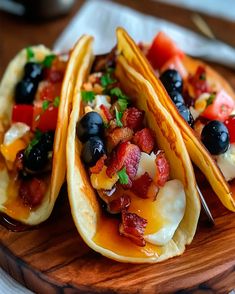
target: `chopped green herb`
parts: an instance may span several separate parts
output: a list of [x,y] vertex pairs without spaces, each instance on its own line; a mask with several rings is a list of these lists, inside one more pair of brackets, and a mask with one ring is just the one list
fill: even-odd
[[27,59],[29,61],[33,59],[35,54],[34,53],[33,49],[31,47],[27,47],[26,49]]
[[83,91],[81,92],[82,98],[82,100],[87,103],[88,102],[92,102],[95,98],[95,93],[92,91]]
[[47,55],[42,62],[42,65],[47,68],[50,68],[54,59],[56,58],[56,55],[52,54],[48,55]]
[[128,176],[126,172],[126,167],[125,167],[122,169],[118,172],[117,172],[119,179],[120,183],[123,184],[128,184],[129,177]]
[[206,107],[212,104],[216,96],[215,93],[212,93],[209,97],[206,102],[207,103]]
[[48,108],[50,104],[50,101],[46,100],[44,100],[42,104],[42,107],[43,111],[46,111]]
[[129,98],[124,94],[123,93],[120,88],[116,87],[110,90],[110,95],[116,96],[118,99],[118,103],[120,107],[120,109],[123,113],[127,107],[129,102],[128,103]]
[[115,106],[115,110],[116,122],[118,127],[123,127],[123,125],[121,121],[122,115],[123,115],[121,111],[120,113]]
[[54,99],[53,104],[53,106],[56,107],[58,107],[60,102],[60,97],[58,96]]
[[32,140],[27,147],[24,152],[24,153],[27,158],[30,152],[33,147],[34,146],[39,142],[42,135],[42,132],[38,130],[36,130],[34,138]]
[[112,78],[109,72],[105,73],[100,79],[100,80],[102,87],[106,88],[108,86],[111,84],[115,83],[116,81],[116,80]]

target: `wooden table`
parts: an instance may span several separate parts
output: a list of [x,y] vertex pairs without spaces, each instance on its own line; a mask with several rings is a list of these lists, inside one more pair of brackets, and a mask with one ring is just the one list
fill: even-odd
[[[108,260],[93,252],[84,244],[78,235],[73,224],[67,202],[64,200],[59,202],[49,222],[38,230],[24,233],[11,233],[0,227],[0,264],[14,276],[20,282],[33,290],[42,293],[58,293],[62,290],[68,293],[75,293],[78,289],[84,293],[89,293],[93,291],[99,291],[103,293],[136,293],[140,291],[146,293],[180,290],[180,293],[192,292],[197,293],[208,290],[212,293],[225,293],[235,287],[235,278],[234,265],[235,255],[230,247],[235,239],[234,233],[235,229],[234,215],[226,211],[216,199],[213,203],[208,199],[213,214],[217,219],[217,228],[215,233],[205,226],[203,216],[200,221],[200,233],[196,235],[195,240],[183,256],[167,261],[167,271],[164,263],[152,266],[152,270],[149,270],[149,265],[134,265],[131,270],[125,265]],[[0,76],[2,75],[6,66],[11,59],[21,48],[34,44],[42,43],[51,47],[60,34],[84,1],[76,1],[73,9],[68,16],[45,22],[30,23],[23,19],[0,12]],[[115,2],[127,5],[139,11],[169,20],[198,32],[191,19],[192,13],[188,10],[150,1],[119,0]],[[212,29],[217,38],[235,46],[235,23],[209,16],[202,15]],[[201,246],[207,246],[208,254],[213,252],[217,258],[221,256],[221,267],[216,267],[217,272],[213,271],[213,259],[208,265],[205,257],[198,254],[198,263],[205,258],[204,268],[199,274],[196,270],[197,261],[192,261],[191,255]],[[226,77],[235,90],[235,71],[213,64],[216,69]],[[77,265],[81,278],[79,282],[74,284],[71,277],[77,275],[72,265]],[[216,251],[213,244],[217,244],[220,249],[225,243],[228,248],[223,254]],[[217,243],[217,231],[226,230],[221,243]],[[88,277],[85,269],[89,266],[94,269]],[[191,271],[191,275],[187,275],[189,268],[195,266],[195,271]],[[152,271],[153,275],[149,275],[147,280],[144,273]],[[205,183],[205,189],[207,196],[211,193]],[[66,274],[61,270],[61,265],[67,269]],[[196,276],[198,280],[198,286],[193,282]],[[54,280],[55,275],[59,280],[57,285]],[[32,268],[30,264],[36,265],[37,269]],[[181,276],[177,275],[177,270],[181,271]],[[125,279],[125,273],[128,274],[128,280]],[[209,233],[211,240],[206,240]],[[159,279],[157,287],[155,278]],[[68,251],[64,252],[64,245]],[[90,285],[85,285],[88,280]],[[19,252],[16,257],[15,252]],[[168,274],[170,279],[168,284]]]

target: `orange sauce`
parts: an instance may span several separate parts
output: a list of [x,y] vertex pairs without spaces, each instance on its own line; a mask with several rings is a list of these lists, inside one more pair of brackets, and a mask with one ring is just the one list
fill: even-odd
[[[120,216],[117,218],[111,215],[109,215],[103,212],[100,217],[98,221],[96,234],[93,239],[96,244],[101,246],[123,256],[143,258],[150,257],[156,257],[160,255],[162,250],[160,246],[153,245],[147,242],[145,246],[141,247],[136,245],[131,241],[127,238],[119,234],[119,225],[121,221],[121,217]],[[131,199],[131,204],[129,208],[128,207],[128,212],[135,213],[139,216],[145,218],[148,222],[145,230],[145,234],[150,234],[155,232],[159,230],[164,224],[164,220],[156,213],[155,202],[153,198],[149,199],[144,199],[137,196],[129,190],[123,190],[120,186],[111,198],[114,199],[124,193],[128,195]]]
[[119,226],[120,220],[104,214],[102,214],[98,221],[97,227],[97,231],[93,239],[96,244],[115,253],[123,256],[132,257],[144,258],[149,257],[158,257],[161,253],[161,247],[153,245],[149,243],[142,247],[136,245],[127,238],[119,234]]

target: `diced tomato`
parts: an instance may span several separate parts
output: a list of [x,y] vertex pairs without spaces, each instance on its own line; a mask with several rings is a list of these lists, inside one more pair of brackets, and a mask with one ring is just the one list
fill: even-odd
[[58,113],[58,107],[55,107],[51,105],[44,111],[42,108],[42,102],[38,101],[40,102],[36,102],[34,106],[34,111],[32,129],[35,130],[38,128],[38,129],[44,132],[51,130],[55,130],[56,129]]
[[61,83],[52,83],[48,81],[44,81],[40,82],[37,93],[36,98],[37,101],[41,100],[45,100],[52,101],[57,97],[60,96],[61,88]]
[[113,118],[113,117],[108,108],[108,107],[103,104],[102,105],[101,103],[100,108],[102,111],[104,115],[108,122]]
[[195,75],[189,75],[188,81],[190,85],[194,88],[193,89],[194,98],[198,98],[201,94],[211,92],[210,87],[207,81],[206,72],[206,68],[203,66],[199,66],[194,74]]
[[179,73],[183,80],[184,79],[187,77],[188,73],[181,59],[178,55],[175,55],[171,58],[162,66],[160,71],[163,72],[167,70],[168,69],[174,69]]
[[235,115],[231,116],[224,122],[227,128],[228,128],[230,140],[230,143],[234,143],[235,141],[235,116],[233,116]]
[[54,59],[51,67],[49,68],[44,69],[44,75],[45,79],[51,82],[52,83],[61,83],[63,80],[64,75],[66,67],[66,62],[62,60],[57,57],[57,58]]
[[184,54],[182,50],[180,50],[172,40],[163,32],[159,32],[156,37],[155,37],[149,50],[146,57],[150,62],[152,65],[154,69],[159,69],[170,59],[174,56],[176,55],[180,58],[183,58]]
[[30,127],[32,126],[33,116],[33,111],[34,113],[33,106],[34,105],[19,104],[17,104],[13,106],[12,115],[12,121],[15,122],[21,122],[26,124]]
[[234,103],[234,101],[231,96],[230,96],[223,90],[222,90],[217,93],[216,94],[212,102],[212,104],[208,105],[204,111],[201,115],[211,120],[218,120],[222,122],[224,122],[229,116],[233,110],[235,106]]

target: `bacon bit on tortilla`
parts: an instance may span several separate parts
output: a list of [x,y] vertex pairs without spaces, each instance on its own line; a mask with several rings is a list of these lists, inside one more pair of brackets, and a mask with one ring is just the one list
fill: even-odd
[[118,146],[117,150],[113,151],[109,165],[106,172],[109,177],[112,177],[114,173],[119,171],[124,167],[126,167],[126,172],[130,179],[134,179],[135,175],[136,175],[140,159],[141,153],[141,152],[138,146],[130,143],[131,142],[123,142]]
[[122,122],[125,127],[128,127],[134,130],[136,130],[141,129],[141,128],[143,124],[144,115],[144,111],[142,111],[134,107],[129,107],[131,108],[128,108],[124,111],[122,119]]
[[170,167],[168,162],[163,151],[159,151],[156,155],[156,159],[155,160],[157,168],[156,182],[159,186],[163,187],[166,182],[167,181],[169,177]]
[[19,191],[19,195],[23,200],[24,204],[30,207],[34,207],[39,205],[42,201],[44,195],[46,191],[46,184],[41,180],[35,177],[33,177],[33,178],[21,181]]
[[108,202],[107,208],[110,213],[114,214],[119,213],[123,210],[127,210],[130,205],[131,201],[130,197],[127,195],[125,194],[113,200],[109,203]]
[[107,156],[105,154],[96,162],[95,166],[94,166],[90,168],[90,172],[96,174],[100,173],[103,168],[105,160],[107,159]]
[[100,108],[102,111],[104,115],[108,122],[113,118],[113,117],[108,108],[108,107],[103,104],[102,105],[101,103]]
[[147,220],[141,217],[134,213],[130,213],[124,210],[122,212],[122,222],[119,227],[119,231],[121,235],[123,235],[128,238],[134,243],[138,246],[144,247],[146,245],[146,241],[144,239],[144,231],[147,225]]
[[149,155],[152,150],[153,150],[155,141],[152,132],[149,128],[145,128],[135,133],[133,140],[133,141],[141,150],[142,151],[148,153]]
[[135,194],[141,198],[148,198],[148,190],[153,180],[146,171],[144,174],[137,179],[132,182],[132,186],[131,189]]
[[113,148],[115,148],[119,143],[131,140],[133,136],[133,130],[127,127],[121,128],[117,127],[119,128],[116,128],[111,132],[108,133],[107,140],[107,150],[111,152]]
[[188,79],[188,81],[193,87],[196,98],[197,98],[203,93],[207,93],[211,92],[210,89],[209,85],[206,79],[206,71],[205,67],[199,65],[194,75],[190,75]]

